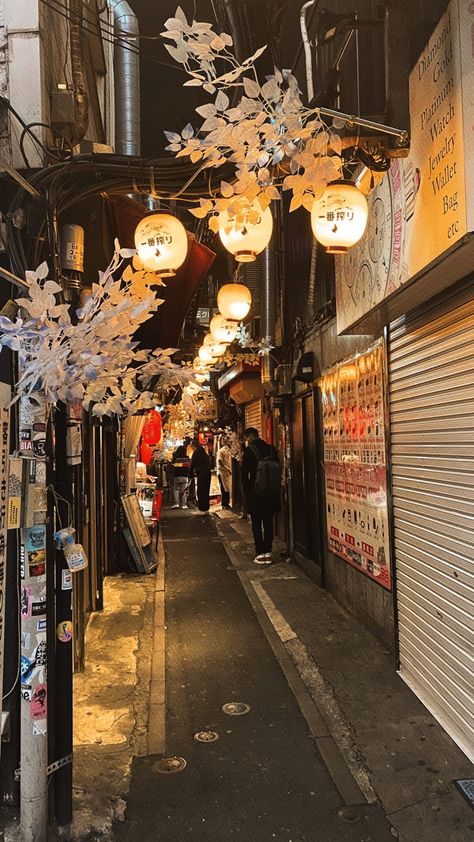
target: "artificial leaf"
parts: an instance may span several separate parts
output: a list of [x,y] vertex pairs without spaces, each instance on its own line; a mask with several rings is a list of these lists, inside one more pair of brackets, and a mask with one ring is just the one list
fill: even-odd
[[231,198],[234,194],[234,189],[232,185],[225,181],[221,181],[220,187],[220,191],[222,195],[226,198]]
[[252,79],[244,76],[242,80],[243,84],[244,90],[247,96],[251,98],[257,98],[260,93],[260,85],[256,81]]
[[195,110],[199,115],[205,118],[212,117],[216,114],[216,107],[213,103],[209,103],[201,106],[198,106]]
[[220,89],[216,97],[215,104],[215,109],[220,112],[225,112],[229,105],[229,97]]

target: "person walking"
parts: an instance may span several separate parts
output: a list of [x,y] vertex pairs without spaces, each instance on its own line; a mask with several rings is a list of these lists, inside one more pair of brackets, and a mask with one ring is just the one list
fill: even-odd
[[210,504],[211,463],[209,457],[204,448],[196,438],[192,443],[194,450],[191,460],[191,470],[197,479],[197,498],[199,511],[204,514],[209,512]]
[[216,458],[216,465],[217,473],[221,490],[222,509],[230,509],[230,494],[232,487],[232,457],[227,438],[225,436],[221,436]]
[[174,503],[172,508],[176,508],[187,509],[188,483],[191,464],[186,452],[186,447],[183,445],[179,445],[173,455],[172,463],[174,476],[173,483],[173,487]]
[[247,512],[250,514],[256,554],[254,560],[255,564],[270,564],[272,560],[273,528],[273,515],[280,510],[280,482],[278,457],[276,449],[261,439],[257,430],[250,426],[244,431],[245,447],[241,466],[243,490],[245,497]]

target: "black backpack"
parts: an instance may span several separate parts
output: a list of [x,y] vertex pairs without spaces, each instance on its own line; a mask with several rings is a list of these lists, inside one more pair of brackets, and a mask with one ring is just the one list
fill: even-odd
[[257,459],[257,469],[254,490],[256,495],[267,498],[271,498],[278,497],[280,493],[280,485],[281,479],[279,462],[272,452],[267,456],[262,456],[252,443],[250,446]]

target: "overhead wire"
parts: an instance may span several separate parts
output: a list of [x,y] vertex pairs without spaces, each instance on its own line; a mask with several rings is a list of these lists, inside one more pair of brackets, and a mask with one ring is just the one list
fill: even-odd
[[[157,59],[142,52],[129,41],[115,34],[115,30],[103,30],[101,26],[97,27],[93,21],[81,19],[78,15],[73,12],[59,0],[40,0],[41,3],[57,14],[61,16],[70,22],[80,22],[82,29],[89,34],[99,37],[106,43],[117,44],[124,50],[140,56],[144,60],[179,71],[181,67]],[[105,24],[102,20],[100,24]],[[132,36],[134,38],[141,36]]]

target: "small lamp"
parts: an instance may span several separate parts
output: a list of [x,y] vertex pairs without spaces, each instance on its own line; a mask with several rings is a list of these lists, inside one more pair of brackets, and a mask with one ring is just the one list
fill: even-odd
[[250,290],[245,285],[233,282],[222,286],[218,292],[217,301],[217,305],[221,315],[227,320],[240,322],[248,315],[252,301],[252,296]]
[[159,213],[144,217],[137,225],[134,237],[138,256],[146,269],[157,273],[163,277],[171,277],[175,275],[176,271],[185,261],[188,247],[188,241],[185,228],[177,218],[165,213]]
[[219,215],[219,236],[224,246],[235,258],[239,262],[253,262],[257,255],[265,249],[271,239],[273,227],[273,219],[270,207],[263,210],[256,201],[248,212],[256,217],[255,223],[248,221],[237,223],[235,218],[230,218],[227,211],[222,211]]
[[318,242],[326,247],[327,252],[337,254],[344,254],[362,238],[366,228],[368,216],[368,205],[365,197],[352,181],[345,180],[339,180],[328,183],[320,199],[316,200],[311,211],[311,224],[314,235]]
[[215,341],[219,342],[230,343],[235,339],[237,332],[237,322],[228,320],[223,315],[218,314],[211,319],[210,324],[210,332]]

